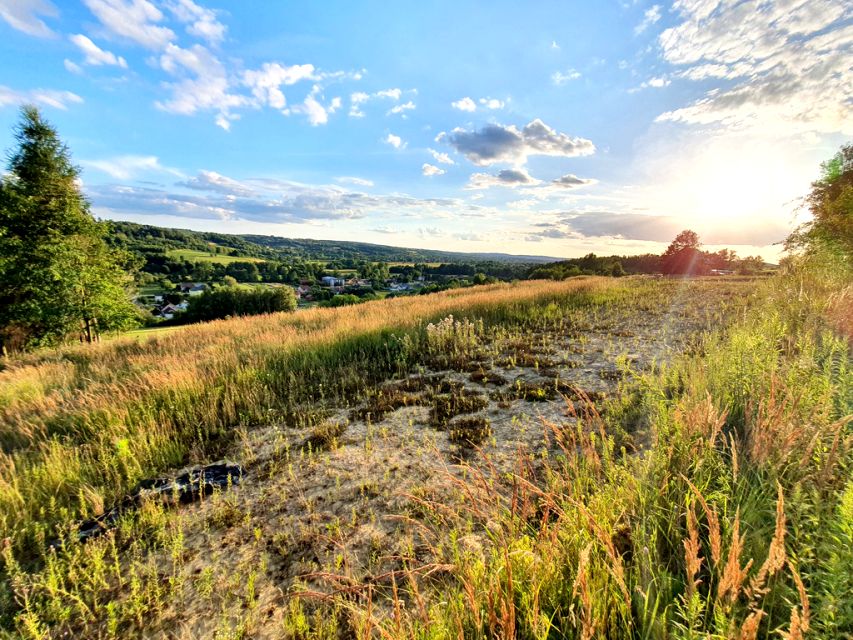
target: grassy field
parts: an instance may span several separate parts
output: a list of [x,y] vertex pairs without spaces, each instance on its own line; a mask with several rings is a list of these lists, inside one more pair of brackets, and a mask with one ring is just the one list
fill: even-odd
[[259,258],[234,256],[196,250],[184,249],[175,249],[167,252],[168,257],[178,260],[186,260],[190,262],[209,262],[226,265],[235,262],[255,262],[253,263],[265,262],[265,260]]
[[107,340],[115,340],[129,338],[139,340],[145,340],[157,336],[162,336],[180,329],[183,327],[179,325],[174,326],[150,327],[145,327],[125,332],[114,336],[110,336]]
[[[849,419],[853,406],[849,343],[842,337],[852,292],[830,277],[797,272],[768,280],[677,280],[587,278],[478,287],[339,308],[215,322],[174,332],[38,353],[7,362],[0,374],[0,567],[0,637],[433,638],[695,638],[846,637],[853,625],[853,496]],[[102,512],[144,478],[226,455],[248,470],[241,486],[173,511],[153,502],[123,517],[118,527],[86,545],[74,541],[74,522]]]

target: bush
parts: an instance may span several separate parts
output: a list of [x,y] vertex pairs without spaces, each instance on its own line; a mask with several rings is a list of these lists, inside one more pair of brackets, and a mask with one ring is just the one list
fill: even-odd
[[187,322],[198,322],[224,318],[228,316],[240,316],[255,315],[285,311],[293,311],[297,305],[294,291],[289,287],[261,288],[245,288],[229,287],[206,292],[199,296],[190,298],[188,308],[182,319]]

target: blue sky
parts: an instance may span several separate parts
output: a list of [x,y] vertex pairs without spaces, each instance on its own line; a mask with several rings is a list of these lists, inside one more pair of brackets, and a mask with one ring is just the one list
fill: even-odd
[[730,246],[742,253],[776,257],[780,241],[803,214],[796,206],[824,160],[853,135],[853,4],[848,0],[683,0],[668,2],[325,2],[252,3],[209,0],[0,0],[0,146],[10,150],[18,104],[38,104],[72,149],[95,213],[102,217],[205,230],[364,241],[403,246],[564,256],[660,251],[681,228],[694,228],[711,248]]

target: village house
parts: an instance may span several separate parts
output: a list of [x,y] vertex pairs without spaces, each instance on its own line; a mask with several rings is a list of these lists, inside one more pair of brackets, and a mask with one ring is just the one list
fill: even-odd
[[201,295],[207,289],[207,285],[203,283],[180,283],[179,287],[181,293],[187,294],[191,296]]

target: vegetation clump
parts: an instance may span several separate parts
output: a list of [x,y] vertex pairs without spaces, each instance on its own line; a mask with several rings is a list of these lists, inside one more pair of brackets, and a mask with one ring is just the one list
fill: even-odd
[[480,416],[474,416],[451,421],[447,427],[450,442],[464,446],[475,446],[480,444],[492,435],[492,431],[490,422],[487,418]]
[[346,432],[347,426],[346,422],[330,421],[325,421],[314,428],[310,434],[305,440],[302,446],[302,450],[317,451],[323,451],[333,449],[337,446],[338,439]]
[[487,397],[466,391],[456,391],[456,392],[437,394],[432,398],[431,423],[438,428],[445,429],[452,418],[458,415],[477,412],[485,408],[488,403]]
[[426,401],[418,394],[398,390],[397,388],[391,387],[380,389],[370,395],[365,404],[352,410],[350,415],[352,420],[364,420],[374,422],[381,421],[389,413],[403,407],[421,405]]
[[187,310],[181,317],[182,321],[191,322],[199,322],[220,319],[225,317],[255,315],[292,311],[296,309],[297,303],[293,290],[289,287],[282,286],[269,288],[225,287],[210,291],[206,291],[200,295],[190,298]]

